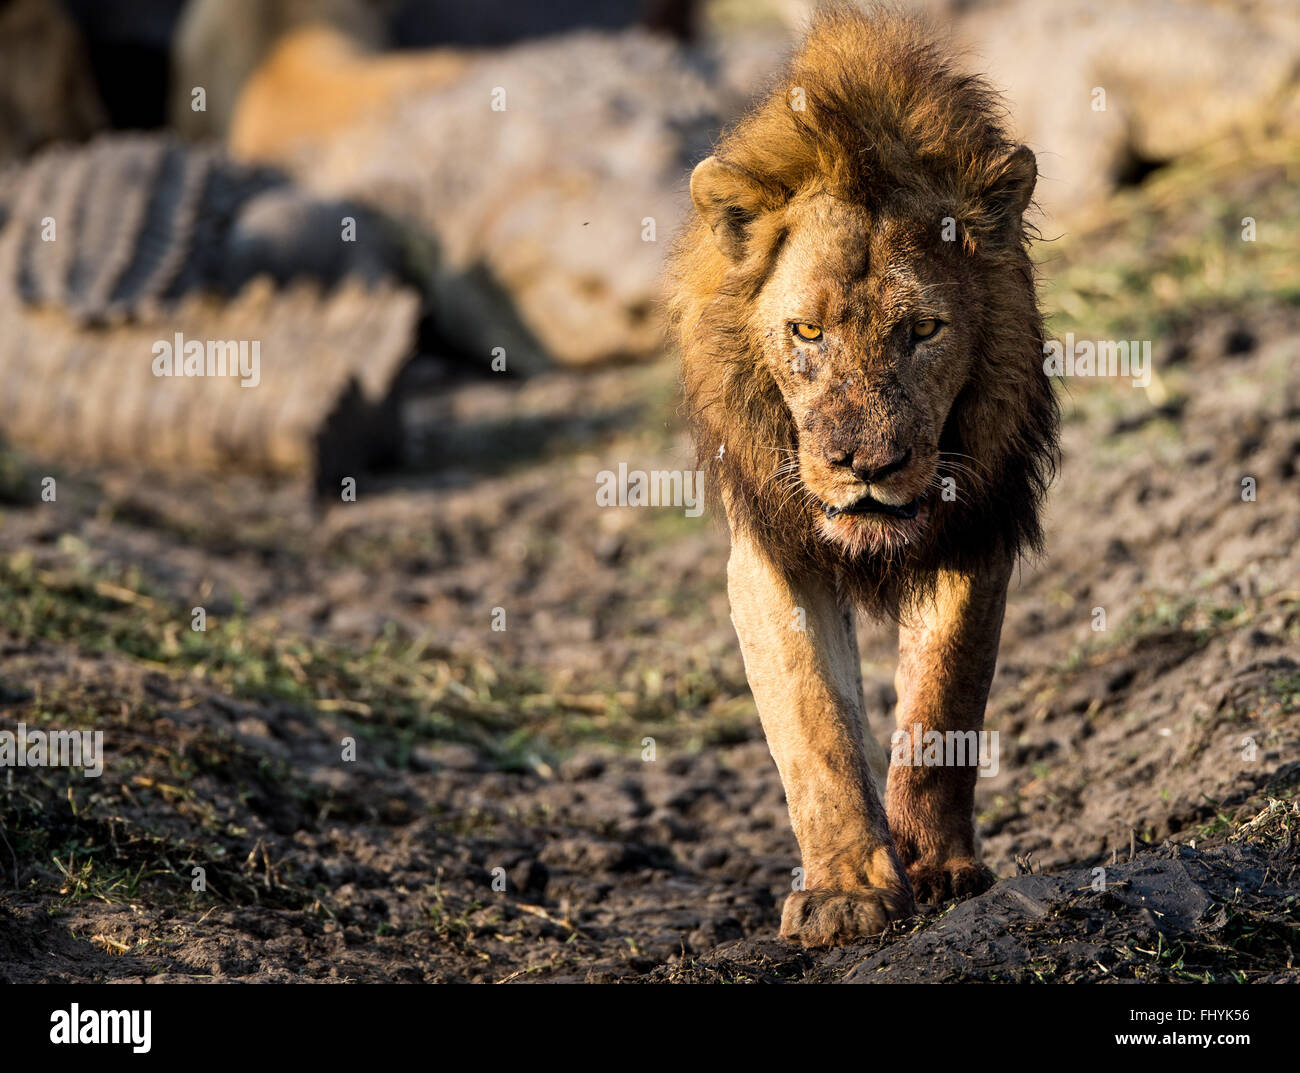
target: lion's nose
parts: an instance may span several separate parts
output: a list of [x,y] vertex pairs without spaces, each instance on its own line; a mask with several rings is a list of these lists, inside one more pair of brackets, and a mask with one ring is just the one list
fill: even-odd
[[904,468],[911,459],[911,448],[897,450],[886,459],[863,449],[848,451],[839,447],[829,449],[826,454],[827,460],[833,465],[842,465],[848,467],[863,482],[869,484],[878,482]]

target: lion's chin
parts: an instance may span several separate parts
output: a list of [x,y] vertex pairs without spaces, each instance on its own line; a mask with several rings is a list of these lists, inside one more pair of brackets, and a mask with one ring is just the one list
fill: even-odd
[[927,526],[929,515],[929,503],[923,500],[918,503],[914,517],[903,517],[874,513],[862,514],[840,513],[830,516],[824,514],[817,519],[817,527],[823,538],[842,549],[849,558],[857,558],[864,555],[874,555],[892,558],[901,555],[918,543]]

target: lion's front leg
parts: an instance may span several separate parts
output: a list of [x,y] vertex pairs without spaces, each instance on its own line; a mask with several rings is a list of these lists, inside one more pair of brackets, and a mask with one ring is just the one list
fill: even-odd
[[981,862],[974,822],[974,800],[985,706],[995,666],[1011,566],[1007,561],[976,575],[945,571],[940,574],[933,600],[911,611],[900,630],[900,655],[897,673],[897,728],[887,790],[888,823],[919,902],[933,902],[978,893],[992,885],[996,876]]
[[[885,812],[872,778],[861,726],[861,681],[851,613],[839,605],[832,590],[820,581],[793,581],[778,570],[743,535],[734,534],[728,577],[733,622],[740,640],[748,677],[769,745],[784,786],[793,827],[802,852],[805,888],[791,893],[784,907],[781,936],[808,946],[838,945],[881,932],[891,920],[912,915],[913,895],[890,836]],[[879,754],[877,771],[883,774],[885,759],[873,739],[869,746]]]

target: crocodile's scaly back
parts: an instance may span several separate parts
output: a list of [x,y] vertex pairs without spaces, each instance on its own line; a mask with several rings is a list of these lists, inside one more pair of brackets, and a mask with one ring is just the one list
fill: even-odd
[[[237,165],[213,151],[150,135],[105,136],[83,147],[54,147],[0,174],[0,408],[0,435],[42,457],[89,462],[112,459],[162,466],[234,467],[284,472],[314,470],[320,488],[363,469],[370,456],[391,451],[398,428],[391,395],[396,376],[412,354],[422,297],[403,283],[396,253],[381,236],[381,221],[359,207],[312,198],[272,172]],[[220,371],[228,355],[256,353],[260,364],[255,377]],[[366,241],[342,242],[338,228],[344,214],[354,217]],[[174,356],[164,377],[155,361],[160,348]]]
[[223,160],[215,151],[191,148],[173,140],[148,136],[102,137],[83,147],[55,147],[36,156],[26,168],[12,170],[0,191],[5,223],[0,234],[0,288],[31,305],[60,309],[83,323],[98,323],[127,316],[148,304],[175,300],[188,291],[216,285],[222,241],[239,209],[253,196],[283,182],[266,172],[239,167]]

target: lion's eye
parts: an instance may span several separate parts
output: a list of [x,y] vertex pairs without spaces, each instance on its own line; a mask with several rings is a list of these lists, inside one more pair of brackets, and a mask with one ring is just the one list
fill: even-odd
[[927,318],[917,322],[914,326],[912,330],[914,337],[922,339],[930,338],[936,334],[942,326],[942,322],[936,318]]
[[798,337],[806,341],[817,341],[821,339],[823,335],[822,329],[818,326],[812,324],[800,322],[793,323],[793,330]]

